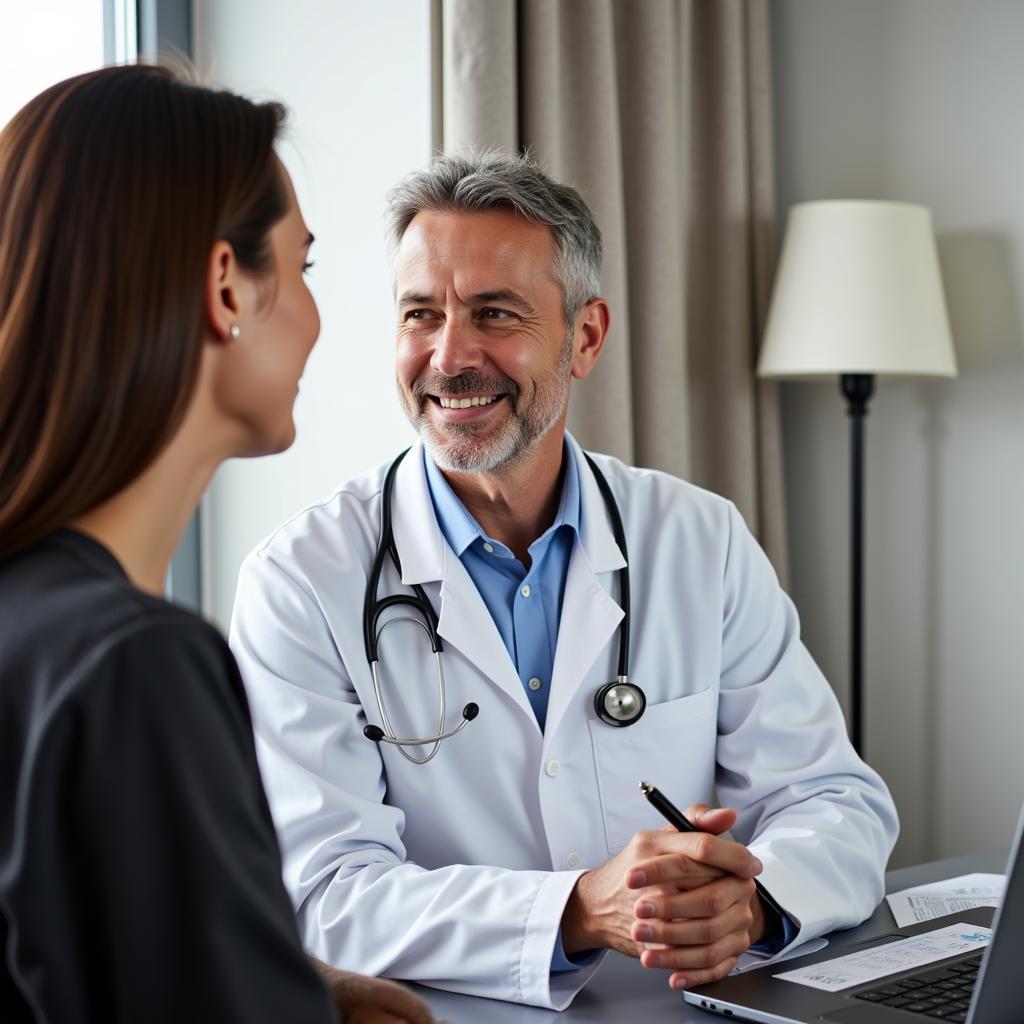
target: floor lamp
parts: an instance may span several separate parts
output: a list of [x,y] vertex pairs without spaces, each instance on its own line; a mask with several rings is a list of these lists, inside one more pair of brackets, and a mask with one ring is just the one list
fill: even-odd
[[763,340],[758,376],[770,378],[812,379],[838,376],[850,420],[850,720],[853,745],[863,754],[864,727],[863,636],[864,424],[877,375],[955,377],[957,369],[945,304],[931,214],[927,208],[906,202],[844,201],[802,202],[791,207]]

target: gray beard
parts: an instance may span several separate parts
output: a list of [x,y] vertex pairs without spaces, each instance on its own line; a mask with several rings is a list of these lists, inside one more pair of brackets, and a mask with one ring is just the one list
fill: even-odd
[[550,426],[551,422],[544,424],[538,436],[530,437],[533,432],[526,429],[522,420],[515,415],[506,422],[498,433],[481,442],[473,428],[458,424],[449,424],[445,438],[439,437],[426,415],[421,413],[414,422],[424,446],[437,466],[443,470],[464,473],[491,473],[499,471],[533,449]]
[[[409,419],[436,465],[443,470],[462,473],[495,473],[533,451],[562,414],[569,397],[572,338],[568,335],[550,377],[539,386],[529,409],[522,416],[514,410],[521,396],[513,381],[502,382],[508,389],[503,400],[513,403],[513,413],[498,432],[485,441],[478,439],[476,426],[468,424],[448,424],[444,435],[438,435],[422,404],[427,393],[445,393],[430,391],[432,381],[419,382],[412,388],[420,407]],[[490,391],[494,381],[470,371],[446,382],[446,389],[452,393],[477,390]]]

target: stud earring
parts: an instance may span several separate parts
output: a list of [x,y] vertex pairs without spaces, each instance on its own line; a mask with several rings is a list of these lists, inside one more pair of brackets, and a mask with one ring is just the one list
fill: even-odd
[[239,326],[237,323],[231,325],[228,333],[231,340],[236,340],[240,337],[241,331]]

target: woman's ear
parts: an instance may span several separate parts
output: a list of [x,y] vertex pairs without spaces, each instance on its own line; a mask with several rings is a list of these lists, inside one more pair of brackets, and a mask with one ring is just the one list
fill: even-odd
[[228,342],[238,336],[240,311],[239,290],[240,286],[239,269],[232,246],[224,240],[218,240],[212,248],[208,268],[205,298],[207,328],[217,342]]

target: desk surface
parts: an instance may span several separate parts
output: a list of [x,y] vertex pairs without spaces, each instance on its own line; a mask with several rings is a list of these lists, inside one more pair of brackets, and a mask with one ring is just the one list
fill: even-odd
[[[717,1018],[684,1004],[681,996],[667,988],[667,972],[643,969],[637,961],[612,952],[608,955],[599,971],[568,1009],[560,1013],[509,1003],[443,992],[419,986],[410,986],[429,1003],[437,1019],[457,1024],[536,1024],[542,1021],[561,1024],[609,1024],[622,1021],[649,1024],[705,1024]],[[975,871],[1003,872],[1006,862],[1006,851],[994,851],[986,854],[975,854],[892,871],[886,875],[887,892],[891,892],[924,883]],[[831,945],[839,945],[863,940],[894,928],[894,921],[885,901],[871,917],[856,928],[830,935]]]

